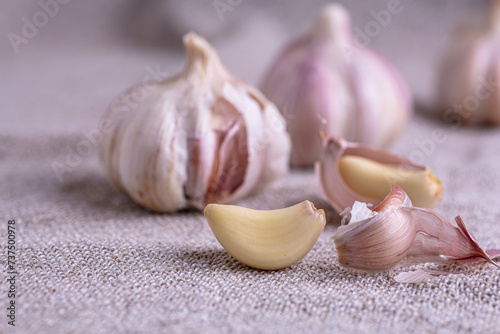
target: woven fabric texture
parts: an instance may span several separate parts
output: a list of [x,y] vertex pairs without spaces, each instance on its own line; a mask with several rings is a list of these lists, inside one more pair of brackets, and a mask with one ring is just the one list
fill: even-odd
[[[119,10],[119,1],[88,1],[60,5],[58,14],[14,55],[10,44],[3,45],[0,57],[2,88],[0,92],[0,237],[2,268],[6,268],[7,220],[15,219],[17,226],[17,262],[16,329],[6,324],[8,284],[0,284],[0,333],[35,333],[500,333],[500,270],[486,263],[441,266],[429,264],[397,269],[377,274],[360,273],[341,267],[338,263],[332,237],[341,222],[323,198],[313,170],[292,170],[290,174],[242,201],[240,205],[261,209],[282,208],[308,199],[327,211],[328,221],[324,231],[310,253],[297,264],[279,271],[260,271],[245,266],[228,255],[214,237],[201,212],[189,211],[173,214],[159,214],[143,209],[110,185],[98,161],[95,146],[83,148],[109,101],[127,87],[153,72],[162,77],[175,73],[183,63],[182,52],[174,48],[168,50],[126,42],[126,24],[111,30],[115,16],[128,17]],[[444,197],[436,211],[451,221],[458,213],[483,248],[500,248],[500,179],[499,130],[491,128],[468,128],[443,124],[440,120],[416,114],[408,128],[391,150],[430,165],[443,183]],[[245,38],[213,34],[215,43],[228,67],[242,77],[256,75],[249,80],[255,83],[268,59],[287,38],[286,32],[293,24],[278,28],[262,8],[254,10],[248,1],[233,10],[237,18],[248,18],[252,23],[234,29]],[[415,25],[428,32],[426,25],[433,25],[442,32],[444,25],[436,22],[456,16],[454,6],[424,1],[420,4],[402,2],[407,9],[372,42],[374,47],[392,46],[390,36],[403,53],[406,39],[398,35],[401,26]],[[23,15],[29,19],[41,9],[34,1],[32,5],[9,5],[12,14],[2,13],[2,30],[21,33]],[[399,273],[420,268],[443,269],[454,273],[417,284],[399,284],[392,279]],[[315,10],[290,9],[284,14],[274,4],[272,13],[279,19],[281,14],[309,20]],[[80,159],[73,158],[70,170],[59,176],[53,169],[54,162],[62,163],[78,148]],[[399,62],[406,76],[422,69],[423,64],[416,58]],[[359,6],[361,15],[387,7],[386,1],[375,1],[370,8],[345,2],[352,11]],[[430,86],[429,80],[409,79],[413,89]],[[456,13],[470,5],[457,0]],[[393,48],[388,53],[393,60],[402,59]],[[210,5],[205,15],[218,16]],[[427,47],[435,54],[436,39]],[[251,50],[245,46],[252,41],[259,47]],[[423,56],[424,65],[435,64]],[[413,17],[427,17],[423,23]]]
[[[349,332],[363,333],[384,332],[496,333],[500,327],[500,277],[498,269],[486,264],[453,265],[444,268],[457,273],[419,284],[398,284],[393,279],[394,274],[415,268],[405,268],[374,275],[357,273],[338,266],[332,237],[339,221],[321,198],[316,179],[311,171],[296,171],[241,203],[247,207],[261,208],[284,207],[307,198],[326,209],[330,219],[317,244],[303,260],[287,269],[269,272],[251,269],[231,258],[217,242],[201,212],[187,212],[171,215],[151,213],[135,204],[108,184],[95,157],[89,159],[60,183],[49,164],[65,145],[77,144],[72,138],[25,140],[2,137],[0,150],[7,164],[2,164],[2,198],[0,209],[5,219],[15,219],[18,223],[19,270],[18,323],[20,332],[110,333],[114,332],[223,333],[242,332],[274,333]],[[500,247],[498,192],[499,186],[497,145],[500,135],[497,131],[452,130],[443,128],[449,140],[440,144],[430,161],[445,185],[445,198],[437,211],[450,219],[459,212],[481,245],[489,248]],[[416,133],[424,139],[435,123],[416,118],[398,150],[405,151],[411,144],[410,137]],[[2,285],[1,297],[6,296],[6,285]],[[415,267],[440,268],[433,264]],[[7,239],[3,228],[2,242]]]

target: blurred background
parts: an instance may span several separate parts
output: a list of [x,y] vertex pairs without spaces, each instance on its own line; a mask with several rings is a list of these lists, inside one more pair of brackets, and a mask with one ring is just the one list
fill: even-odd
[[[249,82],[258,85],[266,68],[279,50],[290,40],[304,33],[310,26],[319,8],[330,1],[250,0],[219,0],[213,1],[191,0],[113,0],[103,1],[53,0],[25,1],[1,0],[0,23],[0,64],[1,82],[0,97],[1,115],[0,130],[3,135],[56,136],[94,128],[111,99],[128,87],[141,81],[152,72],[163,78],[176,73],[184,66],[182,35],[191,30],[205,36],[218,50],[223,61],[231,72]],[[461,0],[438,1],[426,0],[416,1],[400,0],[401,11],[391,17],[390,22],[375,36],[369,38],[368,46],[383,54],[399,68],[409,83],[418,104],[430,104],[434,96],[435,72],[439,58],[445,48],[454,22],[463,17],[484,13],[489,2]],[[392,0],[356,1],[339,1],[351,12],[353,27],[363,31],[368,23],[375,20],[373,13],[386,9]]]

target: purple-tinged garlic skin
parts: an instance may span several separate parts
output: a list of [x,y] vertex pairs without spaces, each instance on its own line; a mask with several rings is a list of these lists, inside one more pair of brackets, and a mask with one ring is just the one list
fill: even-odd
[[410,93],[406,84],[396,69],[384,59],[369,49],[356,46],[352,34],[349,14],[342,6],[335,4],[327,6],[321,11],[311,32],[307,35],[289,44],[278,56],[270,68],[262,83],[262,92],[275,103],[287,122],[287,128],[292,138],[292,151],[290,161],[293,166],[302,167],[312,166],[320,157],[321,147],[320,129],[329,135],[339,136],[351,141],[369,144],[375,147],[386,147],[397,138],[404,129],[412,112]]
[[[110,105],[102,121],[112,125],[112,130],[106,134],[99,149],[100,158],[112,183],[142,206],[158,212],[173,212],[187,208],[203,209],[207,203],[235,203],[259,186],[267,184],[287,172],[290,148],[290,141],[283,118],[275,106],[264,97],[259,91],[231,75],[222,64],[216,52],[208,42],[192,32],[184,37],[187,59],[186,67],[183,72],[158,84],[147,87],[138,84],[120,96]],[[118,107],[124,98],[137,96],[140,90],[146,97],[130,105],[131,110],[122,110]]]
[[[315,165],[317,178],[324,195],[337,212],[341,212],[347,208],[352,207],[355,201],[378,205],[390,191],[394,184],[400,185],[409,195],[412,201],[422,207],[434,208],[442,199],[442,186],[440,181],[427,166],[419,165],[405,158],[386,151],[373,148],[365,145],[349,142],[341,138],[324,136],[321,158]],[[387,173],[379,175],[379,179],[382,180],[387,190],[384,194],[377,198],[364,196],[351,188],[341,173],[339,162],[346,156],[360,157],[387,167]],[[380,188],[380,185],[366,184],[364,188]],[[415,181],[410,183],[405,181],[411,178]],[[394,169],[396,173],[389,174]]]
[[[372,272],[382,271],[393,267],[403,260],[407,251],[412,244],[417,231],[413,224],[400,224],[399,222],[405,219],[401,212],[385,208],[376,214],[372,215],[368,218],[356,221],[351,220],[348,225],[344,225],[339,227],[334,237],[339,263],[347,267],[354,268],[360,270]],[[400,188],[391,194],[393,198],[397,197],[398,205],[402,205],[404,201],[411,203],[403,190]],[[394,206],[393,202],[390,206]]]
[[339,263],[346,267],[368,272],[377,272],[387,270],[397,265],[423,263],[429,262],[444,263],[452,261],[463,262],[484,260],[496,266],[500,267],[492,258],[499,255],[499,250],[483,250],[470,235],[460,217],[455,218],[457,227],[429,209],[414,207],[404,190],[398,186],[394,186],[391,192],[381,204],[371,210],[365,203],[357,202],[346,216],[351,218],[347,225],[340,226],[334,236],[335,245],[338,255]]
[[489,125],[500,126],[500,0],[491,0],[491,11],[485,17],[468,19],[459,23],[452,34],[451,41],[442,59],[438,75],[436,105],[446,123],[453,123],[457,125]]

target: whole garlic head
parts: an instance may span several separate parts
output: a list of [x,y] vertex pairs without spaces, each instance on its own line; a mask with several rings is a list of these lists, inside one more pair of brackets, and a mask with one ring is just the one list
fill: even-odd
[[393,66],[367,48],[356,47],[352,34],[349,14],[342,6],[334,4],[326,6],[321,12],[311,32],[306,36],[288,45],[276,59],[263,81],[262,90],[265,95],[276,104],[285,117],[292,142],[291,164],[297,166],[310,166],[319,159],[321,150],[320,127],[329,135],[339,136],[351,141],[369,144],[376,147],[385,147],[398,137],[406,125],[411,113],[411,98],[405,83]]
[[275,107],[259,91],[231,75],[222,64],[216,52],[207,41],[192,32],[184,36],[187,59],[187,63],[183,72],[148,89],[146,97],[134,104],[132,110],[124,111],[113,106],[145,88],[140,85],[133,87],[117,98],[104,115],[104,122],[113,125],[113,130],[106,135],[100,148],[100,158],[113,184],[141,205],[158,212],[172,212],[185,208],[203,209],[207,203],[234,203],[257,187],[273,180],[287,171],[290,148],[290,142],[283,118]]
[[476,19],[472,18],[462,22],[456,27],[450,44],[444,55],[438,77],[438,88],[437,105],[446,122],[464,123],[469,125],[486,124],[500,125],[500,0],[491,0],[492,7],[489,16]]

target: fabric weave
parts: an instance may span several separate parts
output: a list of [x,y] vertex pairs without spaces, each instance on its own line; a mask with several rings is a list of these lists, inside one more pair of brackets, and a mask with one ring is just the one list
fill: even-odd
[[[297,264],[280,271],[262,271],[249,268],[230,257],[218,243],[200,212],[185,212],[171,215],[153,213],[143,209],[110,186],[94,155],[59,182],[49,163],[66,144],[76,144],[69,137],[34,140],[14,140],[2,136],[0,144],[3,160],[16,164],[1,164],[2,190],[0,208],[4,220],[15,219],[19,226],[18,331],[24,333],[126,333],[130,332],[207,333],[273,333],[278,332],[311,333],[341,332],[352,333],[396,332],[421,333],[455,333],[460,332],[497,333],[500,326],[500,277],[498,269],[486,263],[444,266],[458,274],[440,277],[421,284],[399,284],[392,279],[397,273],[418,268],[442,268],[432,263],[373,275],[354,272],[339,266],[331,237],[339,223],[337,216],[322,199],[314,173],[310,171],[296,171],[242,202],[245,206],[257,208],[280,208],[307,199],[326,209],[329,220],[323,233],[311,252]],[[495,203],[499,180],[493,162],[500,133],[445,129],[448,140],[440,145],[431,160],[434,169],[444,183],[445,197],[437,211],[450,219],[459,212],[480,244],[487,248],[500,247],[500,233],[496,226],[500,208]],[[417,133],[424,137],[434,123],[416,116],[408,132],[395,150],[403,152],[413,145],[408,139]],[[5,248],[6,232],[2,228],[1,239]],[[6,296],[6,285],[2,285],[0,296]],[[459,166],[449,161],[468,161]]]

